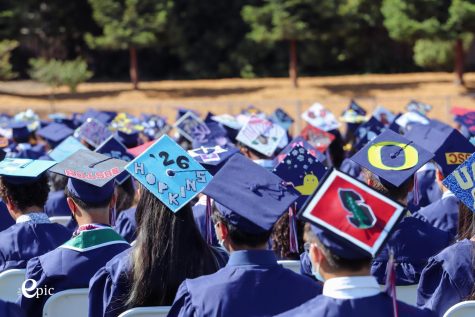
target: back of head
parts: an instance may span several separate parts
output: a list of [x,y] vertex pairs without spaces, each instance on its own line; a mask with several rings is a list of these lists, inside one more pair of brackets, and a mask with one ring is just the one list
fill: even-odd
[[412,177],[404,181],[400,186],[396,186],[382,179],[367,169],[363,168],[363,173],[370,186],[382,194],[389,197],[394,200],[401,202],[406,201],[408,193],[412,190],[414,184],[414,180]]
[[1,177],[0,184],[0,195],[5,202],[9,199],[17,211],[21,212],[30,207],[37,207],[41,209],[36,211],[42,211],[46,202],[49,192],[49,187],[47,175],[44,173],[32,182],[18,184],[8,181],[5,177]]
[[130,177],[121,184],[116,187],[117,189],[117,197],[116,210],[119,212],[123,211],[130,208],[134,205],[135,195],[135,191],[134,180]]

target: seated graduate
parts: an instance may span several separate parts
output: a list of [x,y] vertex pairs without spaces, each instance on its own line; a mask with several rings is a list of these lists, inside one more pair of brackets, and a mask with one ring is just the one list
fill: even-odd
[[[419,168],[431,159],[433,155],[416,144],[391,130],[386,130],[370,142],[351,158],[363,167],[367,184],[378,191],[405,206],[407,205],[407,195],[413,186],[413,175]],[[395,226],[394,231],[385,246],[378,255],[374,258],[371,271],[381,285],[385,282],[386,267],[389,256],[389,250],[393,248],[396,264],[396,285],[413,285],[419,282],[420,275],[429,258],[439,252],[452,242],[450,234],[434,227],[428,223],[416,218],[408,216]]]
[[0,232],[0,272],[10,269],[24,269],[31,258],[41,255],[54,249],[69,239],[71,234],[66,228],[59,224],[51,223],[48,217],[43,211],[49,190],[48,180],[45,171],[56,162],[21,159],[6,159],[0,162],[0,195],[7,208],[10,215],[17,222],[7,229]]
[[[324,282],[323,294],[315,297],[300,306],[277,316],[319,316],[323,317],[374,316],[397,316],[405,317],[434,316],[428,309],[424,311],[394,299],[386,293],[381,292],[379,283],[370,273],[372,257],[383,247],[388,234],[404,213],[404,207],[391,200],[345,174],[334,170],[325,180],[300,214],[303,219],[312,223],[311,229],[306,233],[307,245],[312,267],[312,272],[316,279]],[[395,287],[394,283],[387,285],[389,290]],[[392,272],[393,267],[390,263],[388,271]]]
[[11,317],[23,317],[24,315],[20,308],[14,303],[8,302],[6,302],[0,299],[0,316]]
[[467,161],[445,179],[443,183],[460,199],[459,221],[458,234],[458,241],[430,259],[421,276],[418,288],[417,301],[417,306],[431,309],[439,316],[443,316],[446,311],[452,306],[462,301],[475,299],[475,245],[473,209],[474,204],[472,195],[473,189],[473,164],[475,157],[472,155]]
[[[192,183],[196,191],[184,191],[185,197],[177,198],[178,206],[169,203],[168,190],[162,190],[163,194],[159,193],[157,184],[153,187],[150,183],[160,182],[161,186],[166,183],[168,187],[178,188],[192,180],[178,177],[189,173],[176,173],[174,177],[166,175],[166,171],[154,158],[159,152],[177,153],[182,162],[187,160],[188,169],[192,169],[192,172],[201,171],[199,182],[212,177],[208,174],[204,175],[204,169],[176,144],[163,144],[162,139],[172,140],[164,137],[153,145],[129,164],[128,170],[142,185],[139,190],[141,195],[136,209],[137,229],[136,244],[130,249],[116,256],[97,272],[90,282],[89,303],[89,316],[117,316],[127,309],[143,306],[171,306],[179,286],[185,279],[213,273],[226,264],[228,257],[225,252],[217,248],[210,247],[202,237],[194,221],[191,207],[189,202],[200,190],[198,186],[204,186],[209,181]],[[181,169],[186,165],[171,163],[166,168]]]
[[13,218],[11,216],[4,202],[2,201],[0,201],[0,232],[8,228],[14,224],[15,222]]
[[[26,273],[26,279],[34,279],[37,283],[37,288],[52,288],[54,293],[69,289],[88,287],[90,278],[113,257],[131,246],[111,228],[110,223],[115,207],[116,200],[114,184],[114,178],[123,168],[126,163],[88,150],[80,150],[52,168],[52,172],[68,175],[69,179],[66,187],[67,202],[71,211],[79,226],[71,239],[56,249],[41,256],[31,259],[28,263]],[[28,316],[42,316],[42,309],[49,296],[44,296],[28,298],[23,295],[19,299],[19,304]]]
[[139,190],[137,189],[133,179],[129,177],[122,183],[117,186],[117,205],[118,215],[115,224],[114,228],[127,242],[132,243],[136,238],[136,221],[135,217],[136,213],[136,202],[139,198]]
[[68,181],[68,177],[55,173],[49,173],[50,184],[51,190],[48,196],[48,198],[45,204],[45,212],[49,217],[56,216],[71,216],[71,212],[67,203],[67,198],[64,192]]
[[193,279],[187,279],[181,284],[170,312],[168,316],[270,316],[290,309],[299,305],[320,293],[322,288],[313,281],[280,266],[273,251],[268,249],[268,242],[274,224],[298,197],[297,192],[292,188],[286,186],[282,179],[241,155],[237,154],[228,160],[221,170],[217,173],[203,192],[214,200],[215,206],[212,216],[218,241],[230,254],[229,262],[224,268],[213,274]]

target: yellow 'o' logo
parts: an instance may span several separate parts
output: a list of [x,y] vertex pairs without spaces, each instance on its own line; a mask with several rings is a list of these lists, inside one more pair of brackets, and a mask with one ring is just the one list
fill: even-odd
[[[368,160],[371,165],[376,168],[384,170],[392,170],[396,171],[408,169],[414,167],[418,162],[418,152],[413,146],[398,142],[390,141],[386,141],[384,142],[376,143],[369,147],[368,152]],[[381,153],[382,149],[386,146],[395,146],[400,148],[401,150],[399,155],[404,155],[405,159],[404,164],[400,166],[387,166],[382,162]],[[395,151],[395,155],[399,151]]]

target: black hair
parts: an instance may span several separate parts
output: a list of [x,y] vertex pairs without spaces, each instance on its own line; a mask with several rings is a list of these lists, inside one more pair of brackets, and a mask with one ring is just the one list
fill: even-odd
[[339,168],[345,157],[345,153],[343,148],[344,144],[344,142],[340,132],[338,129],[334,129],[336,130],[327,131],[335,136],[335,138],[331,144],[329,145],[328,149],[332,163],[335,168]]
[[82,200],[71,192],[69,190],[66,185],[65,191],[65,195],[73,200],[75,204],[79,206],[81,209],[86,211],[90,209],[94,209],[103,208],[107,207],[110,203],[112,199],[113,195],[109,196],[111,197],[104,198],[104,200],[97,202],[86,202]]
[[263,160],[268,159],[270,158],[267,156],[251,148],[240,142],[238,142],[238,147],[240,148],[244,148],[248,150],[251,154],[259,159]]
[[49,172],[49,176],[51,188],[52,191],[57,191],[64,190],[66,187],[68,181],[68,177],[65,176],[57,173]]
[[457,240],[469,239],[470,240],[474,235],[474,215],[472,211],[464,204],[460,202],[459,207],[458,227],[457,234]]
[[215,207],[212,215],[212,219],[214,223],[221,222],[225,224],[228,230],[230,240],[236,245],[241,246],[256,247],[265,243],[269,240],[272,230],[264,232],[257,234],[251,234],[243,231],[238,228],[234,225],[230,224],[228,220],[222,216]]
[[293,260],[300,260],[300,255],[304,250],[303,234],[304,228],[305,223],[299,220],[296,220],[297,234],[299,249],[296,253],[291,252],[290,247],[289,212],[285,212],[281,217],[276,223],[272,232],[271,238],[272,242],[272,248],[277,255],[280,259]]
[[36,206],[43,208],[47,200],[48,196],[50,190],[46,173],[42,173],[33,183],[14,184],[8,181],[3,177],[0,178],[0,195],[5,202],[7,197],[8,197],[16,208],[21,212],[29,207]]
[[185,279],[213,273],[220,268],[211,248],[202,237],[195,223],[191,207],[188,203],[176,213],[172,212],[156,197],[146,189],[141,186],[141,195],[136,209],[137,229],[137,238],[132,254],[132,263],[130,276],[131,284],[127,302],[128,308],[144,306],[167,306],[172,304],[179,286]]
[[134,204],[135,192],[134,181],[132,177],[130,177],[121,184],[117,186],[117,196],[116,209],[118,213],[125,210],[129,209]]
[[373,173],[367,169],[363,168],[362,171],[366,178],[366,179],[371,180],[372,184],[371,187],[382,194],[391,198],[394,200],[398,201],[406,199],[409,192],[414,184],[414,178],[412,177],[406,180],[399,186],[395,186],[388,182],[380,179]]

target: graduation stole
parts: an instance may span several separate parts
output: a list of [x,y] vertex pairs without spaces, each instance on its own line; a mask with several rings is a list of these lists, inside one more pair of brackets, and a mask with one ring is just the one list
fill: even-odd
[[108,245],[119,244],[128,244],[116,231],[109,227],[90,230],[85,230],[80,232],[79,234],[60,246],[62,248],[74,250],[79,252],[83,252],[103,247]]

